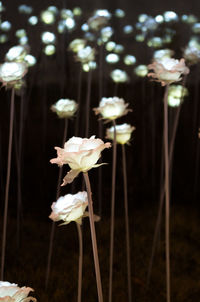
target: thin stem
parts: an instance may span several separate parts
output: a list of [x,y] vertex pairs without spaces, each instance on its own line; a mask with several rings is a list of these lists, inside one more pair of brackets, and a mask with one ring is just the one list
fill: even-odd
[[[148,272],[147,281],[147,288],[149,285],[150,279],[155,251],[159,233],[161,222],[162,213],[164,201],[165,190],[165,186],[161,183],[160,203],[158,212],[156,225],[154,234],[152,251],[150,261]],[[186,82],[187,77],[186,75],[183,77],[183,81],[182,86],[183,86],[182,93],[180,101],[180,106],[177,108],[173,126],[172,135],[171,140],[170,138],[169,157],[169,166],[170,172],[169,172],[172,178],[172,170],[173,154],[175,141],[178,125],[180,114],[181,106],[184,96],[184,89]],[[162,175],[163,173],[161,171],[161,178],[162,180]]]
[[81,225],[77,223],[76,224],[78,233],[79,245],[79,260],[78,277],[78,289],[77,302],[81,302],[82,283],[82,275],[83,259],[83,243],[82,232]]
[[12,88],[11,97],[10,116],[10,123],[9,138],[8,151],[7,170],[6,186],[5,193],[5,199],[4,212],[3,227],[2,242],[2,246],[1,265],[1,280],[5,279],[4,278],[4,274],[5,256],[6,243],[7,227],[8,205],[10,179],[11,165],[12,145],[13,133],[14,111],[14,102],[15,92],[14,88]]
[[109,268],[109,297],[108,301],[111,302],[112,302],[112,291],[113,271],[113,260],[114,242],[114,238],[115,212],[115,196],[116,176],[116,166],[117,152],[116,133],[116,124],[114,120],[113,122],[114,131],[113,148],[113,153],[112,172],[112,186],[111,205],[111,219],[110,238],[110,249]]
[[[53,249],[53,245],[55,230],[55,222],[53,221],[52,223],[50,237],[49,246],[48,257],[46,273],[45,285],[45,289],[47,289],[48,285],[49,278],[51,266],[51,262]],[[58,180],[57,183],[56,200],[59,198],[60,194],[60,189],[62,177],[62,167],[60,167],[59,170]],[[65,122],[64,129],[62,145],[63,147],[66,140],[67,134],[68,123],[68,119],[66,118],[65,118]]]
[[169,166],[168,135],[168,90],[169,86],[167,84],[164,97],[164,149],[165,169],[165,227],[166,247],[166,277],[167,297],[167,302],[170,302],[170,223],[170,211],[169,190]]
[[128,201],[127,182],[127,177],[126,160],[126,156],[125,147],[123,143],[122,148],[122,154],[123,172],[124,190],[124,199],[125,215],[125,219],[126,237],[126,244],[127,262],[127,272],[128,290],[128,301],[131,302],[132,302],[132,295],[131,276],[131,269],[130,250],[130,239],[129,224],[128,205]]
[[88,174],[89,173],[85,172],[83,173],[87,191],[88,197],[89,218],[90,223],[90,227],[92,240],[93,254],[95,267],[96,279],[98,296],[98,300],[99,302],[103,302],[103,297],[101,281],[100,269],[99,265],[98,252],[97,245],[95,228],[94,221],[93,207],[92,196],[91,188],[89,179]]
[[86,105],[86,121],[85,126],[86,124],[85,129],[85,137],[87,138],[89,134],[89,130],[90,120],[89,118],[90,114],[90,107],[91,91],[92,75],[92,71],[91,69],[88,73],[88,79],[87,88]]

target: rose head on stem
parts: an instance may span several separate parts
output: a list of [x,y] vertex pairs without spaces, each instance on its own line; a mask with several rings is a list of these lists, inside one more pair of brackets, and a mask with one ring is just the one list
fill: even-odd
[[77,177],[80,172],[86,172],[93,168],[101,165],[96,164],[98,160],[101,156],[101,152],[106,148],[112,147],[110,143],[105,143],[100,139],[96,139],[95,136],[91,136],[88,140],[87,138],[73,137],[71,138],[65,143],[64,148],[56,147],[55,148],[57,151],[57,158],[51,159],[50,162],[57,164],[62,167],[64,164],[68,164],[71,169],[64,178],[62,186],[72,182],[76,176]]
[[29,287],[21,287],[21,288],[16,284],[5,281],[0,281],[0,301],[3,302],[19,302],[24,301],[28,302],[29,301],[36,301],[36,299],[32,297],[28,297],[28,295],[33,289]]
[[27,66],[24,62],[6,62],[0,65],[0,82],[4,83],[2,84],[5,85],[14,86],[17,82],[23,78],[27,72],[28,71]]
[[148,65],[149,70],[152,70],[153,72],[148,73],[148,76],[153,78],[156,81],[161,82],[162,86],[163,86],[176,82],[180,81],[182,78],[181,76],[189,73],[189,68],[185,65],[185,61],[183,58],[179,60],[171,58],[162,58],[164,59],[154,61],[152,64]]
[[[124,144],[128,144],[131,138],[131,134],[135,129],[135,127],[125,123],[124,124],[118,125],[115,126],[116,130],[116,142],[123,145]],[[106,138],[112,140],[114,140],[114,127],[112,126],[106,130]]]
[[56,112],[59,118],[69,118],[73,116],[77,110],[78,106],[78,105],[74,100],[64,99],[59,99],[55,104],[51,106],[51,110],[54,112]]
[[52,207],[52,214],[48,217],[54,221],[64,220],[63,221],[65,222],[61,224],[63,225],[67,224],[73,221],[74,221],[80,224],[82,223],[82,218],[85,212],[85,210],[88,205],[88,199],[87,192],[83,191],[84,192],[79,192],[76,194],[68,194],[59,198],[57,201],[52,204],[51,209]]
[[125,103],[124,99],[120,98],[115,96],[116,97],[108,97],[110,98],[103,97],[100,102],[99,105],[99,107],[92,109],[94,110],[96,115],[99,114],[101,115],[103,119],[112,120],[114,120],[118,118],[127,114],[132,109],[127,109],[127,108],[129,104],[127,103]]

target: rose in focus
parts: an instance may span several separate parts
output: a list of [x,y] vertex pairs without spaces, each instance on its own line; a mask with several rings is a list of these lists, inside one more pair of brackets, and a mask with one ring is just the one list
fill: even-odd
[[96,139],[94,135],[89,138],[90,139],[77,137],[73,137],[65,143],[64,148],[56,147],[55,148],[57,151],[57,158],[51,159],[50,162],[57,164],[62,167],[64,164],[68,164],[71,169],[64,178],[62,186],[68,184],[66,183],[71,183],[75,177],[77,177],[80,172],[86,172],[92,168],[100,166],[96,163],[101,156],[101,152],[106,148],[108,148],[112,145],[109,143],[105,143],[100,139]]
[[22,79],[27,72],[27,66],[25,63],[21,62],[6,62],[0,65],[0,81],[3,82],[4,85],[9,84],[9,85],[13,85],[18,81]]
[[32,297],[28,297],[28,295],[33,289],[29,287],[23,287],[19,288],[17,284],[4,281],[0,281],[0,301],[5,302],[16,302],[27,301],[25,302],[32,301],[36,301],[36,299]]

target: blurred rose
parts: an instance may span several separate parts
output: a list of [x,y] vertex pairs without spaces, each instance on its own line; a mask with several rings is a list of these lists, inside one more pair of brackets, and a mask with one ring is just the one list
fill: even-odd
[[48,217],[54,221],[64,220],[63,221],[65,222],[62,224],[67,224],[71,222],[71,221],[75,221],[80,224],[81,224],[83,215],[84,215],[85,210],[88,205],[88,201],[87,192],[83,191],[73,195],[72,194],[68,194],[64,196],[59,198],[57,201],[52,204],[51,209],[52,207],[52,214]]
[[0,65],[0,81],[3,82],[4,85],[8,84],[11,85],[13,84],[14,85],[17,81],[22,79],[27,72],[27,66],[25,63],[21,62],[6,62]]
[[181,76],[189,73],[189,68],[185,66],[185,61],[184,59],[178,60],[171,58],[163,58],[163,59],[155,61],[152,64],[148,65],[149,70],[153,70],[153,72],[148,73],[148,76],[150,76],[154,79],[159,82],[161,82],[162,86],[164,86],[171,83],[180,81],[182,79]]
[[128,103],[125,104],[125,103],[124,99],[116,97],[111,97],[107,98],[103,97],[100,102],[98,108],[94,108],[95,114],[101,114],[103,119],[114,120],[122,116],[127,114],[130,109],[127,109]]
[[16,284],[3,281],[0,281],[0,301],[5,302],[20,302],[27,301],[25,302],[32,301],[36,301],[36,299],[32,297],[28,297],[29,292],[33,291],[33,289],[29,287],[21,287],[21,288]]
[[68,164],[71,169],[64,178],[62,186],[68,184],[66,183],[71,183],[75,177],[77,177],[80,172],[86,172],[92,168],[100,166],[96,164],[101,155],[101,152],[106,148],[108,148],[112,145],[109,143],[105,143],[100,139],[96,139],[94,135],[89,138],[90,139],[77,137],[73,137],[66,142],[64,148],[54,147],[57,151],[57,158],[51,159],[50,162],[55,163],[61,166],[64,164]]
[[[135,127],[130,125],[126,123],[123,124],[114,126],[116,127],[116,139],[117,143],[121,144],[125,144],[129,142],[131,137],[131,133],[135,130]],[[114,127],[112,126],[106,130],[106,138],[112,140],[114,139]]]
[[200,50],[194,46],[192,46],[188,45],[184,50],[184,51],[183,55],[186,61],[189,65],[197,64],[200,60]]
[[68,118],[73,116],[76,111],[78,106],[76,102],[74,100],[64,99],[59,99],[55,104],[51,106],[51,110],[54,112],[56,112],[59,118]]

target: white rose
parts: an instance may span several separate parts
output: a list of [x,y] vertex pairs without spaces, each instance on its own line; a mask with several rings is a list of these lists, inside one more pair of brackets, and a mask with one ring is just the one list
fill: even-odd
[[147,67],[151,70],[153,70],[153,72],[148,73],[148,76],[150,76],[157,81],[161,82],[162,86],[164,86],[171,83],[180,81],[183,74],[185,75],[189,73],[189,68],[185,66],[185,61],[184,59],[178,60],[171,58],[163,58],[163,59],[155,61]]
[[59,118],[68,118],[73,116],[76,111],[78,107],[78,105],[74,100],[64,99],[59,99],[55,104],[51,106],[51,110],[54,112],[56,112]]
[[125,104],[125,103],[124,99],[116,97],[111,97],[107,98],[103,97],[100,102],[98,108],[94,108],[95,114],[101,114],[103,119],[114,120],[122,116],[127,114],[130,109],[127,109],[128,103]]
[[27,72],[27,66],[25,63],[21,62],[6,62],[0,65],[0,81],[2,81],[4,85],[5,84],[10,84],[14,83],[19,80],[22,79]]
[[0,301],[5,302],[20,302],[26,299],[26,302],[31,301],[36,301],[36,299],[32,297],[28,297],[29,292],[32,291],[33,291],[33,289],[29,287],[21,287],[21,288],[16,284],[3,281],[0,281]]
[[59,198],[57,201],[52,204],[51,209],[52,207],[52,212],[50,216],[49,216],[53,221],[57,221],[62,220],[65,222],[62,224],[67,224],[71,222],[72,221],[76,221],[77,223],[81,223],[82,217],[84,214],[85,210],[88,205],[88,201],[87,192],[83,191],[73,195],[72,194],[68,194],[64,196]]
[[109,143],[105,143],[100,139],[96,139],[94,135],[89,138],[90,139],[77,137],[73,137],[66,142],[64,148],[54,147],[57,151],[57,158],[51,159],[50,162],[55,163],[61,166],[64,164],[68,164],[71,169],[67,174],[63,180],[63,185],[67,184],[72,182],[75,177],[77,177],[80,172],[86,172],[94,167],[99,167],[96,164],[101,155],[101,152],[106,148],[108,148],[112,145]]
[[112,71],[110,75],[113,81],[117,83],[121,83],[128,82],[129,80],[129,78],[126,72],[127,71],[119,70],[121,69],[116,69]]
[[85,63],[89,63],[87,62],[94,61],[95,59],[95,49],[89,46],[85,46],[87,47],[81,49],[77,52],[77,56],[76,57],[77,61],[79,61],[84,64]]
[[8,61],[22,62],[27,54],[27,50],[24,46],[20,45],[15,46],[11,47],[7,53],[6,54],[5,59]]
[[[121,144],[125,144],[129,142],[131,137],[131,134],[135,129],[136,128],[126,123],[120,125],[116,125],[116,139],[117,143]],[[112,126],[106,130],[106,138],[109,139],[113,140],[114,138],[114,127]]]

